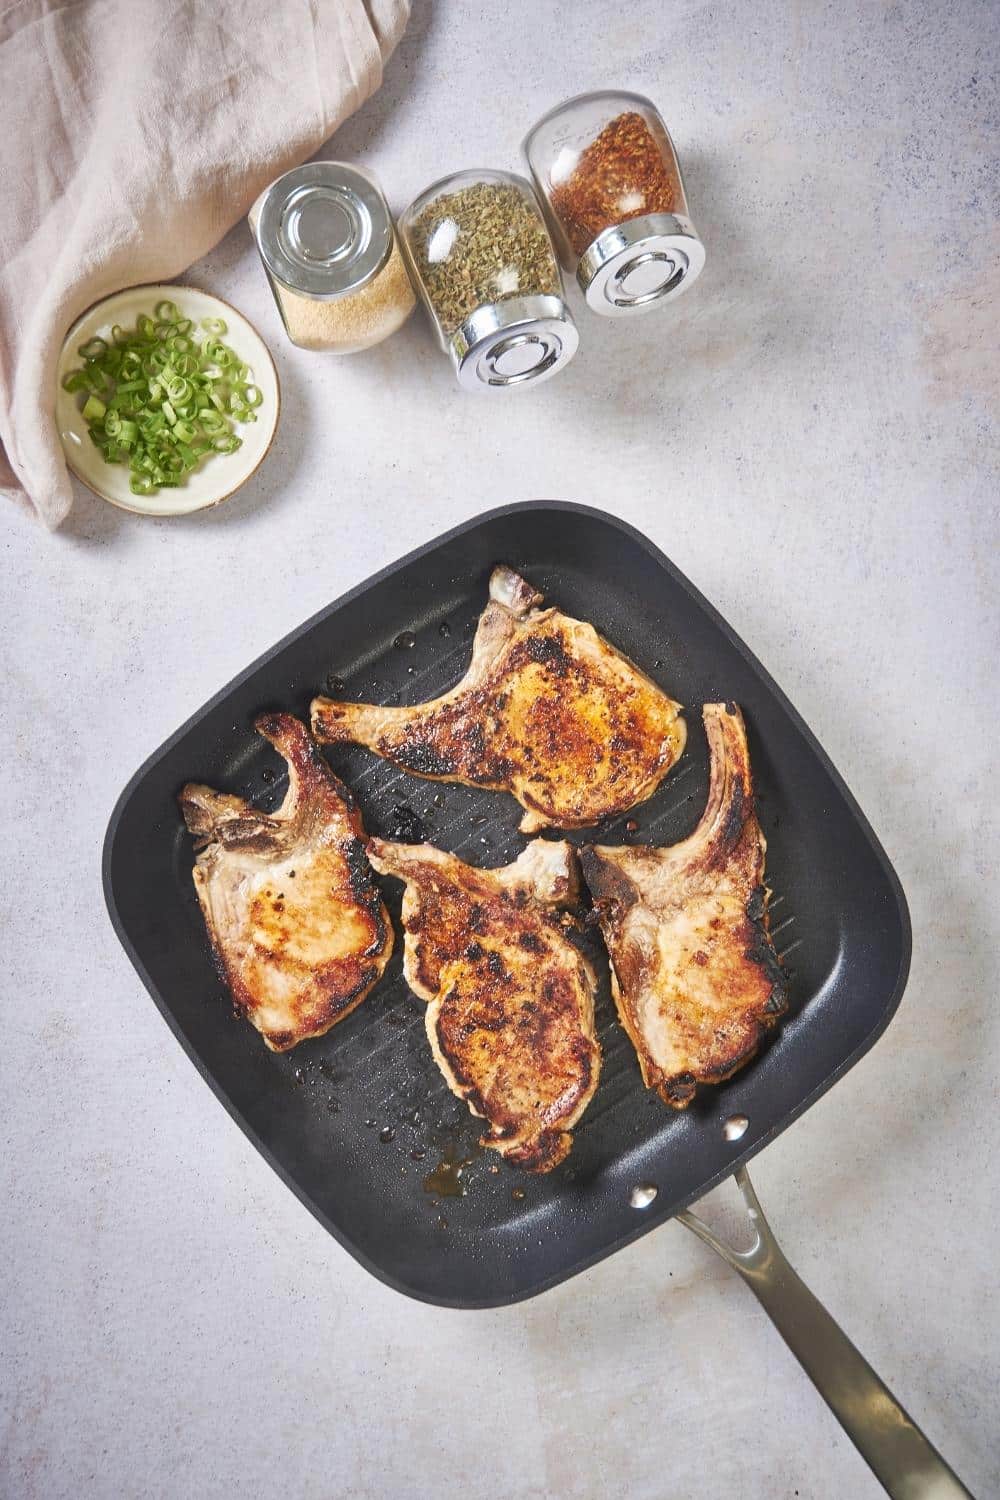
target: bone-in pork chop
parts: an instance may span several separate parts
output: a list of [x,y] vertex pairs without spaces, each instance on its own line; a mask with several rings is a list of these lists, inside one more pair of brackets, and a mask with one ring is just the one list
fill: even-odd
[[569,844],[534,840],[514,864],[498,869],[477,869],[430,845],[401,845],[372,839],[369,856],[376,870],[403,880],[404,973],[410,988],[427,1003],[426,1028],[432,1051],[451,1090],[489,1124],[481,1143],[526,1169],[542,1173],[556,1166],[572,1148],[571,1130],[592,1098],[598,1079],[601,1055],[594,1031],[595,974],[572,940],[557,909],[573,901],[577,882],[576,858]]
[[311,708],[314,734],[325,742],[357,742],[416,775],[508,791],[527,809],[520,828],[527,833],[549,826],[576,828],[625,811],[650,796],[682,752],[686,733],[679,705],[590,626],[547,607],[528,582],[506,567],[496,567],[490,581],[490,601],[480,619],[468,672],[458,685],[436,700],[408,707],[386,707],[316,698]]
[[188,783],[178,797],[184,820],[200,847],[192,875],[213,948],[237,1006],[259,1031],[270,1050],[285,1051],[307,1038],[321,1035],[360,1004],[385,969],[393,947],[393,932],[366,859],[362,818],[349,791],[330,770],[303,724],[288,714],[260,715],[255,726],[288,762],[288,789],[281,808],[272,815],[256,810],[241,798]]
[[769,934],[764,867],[766,843],[755,813],[745,726],[739,709],[733,704],[709,704],[703,709],[711,760],[709,800],[697,830],[686,840],[671,847],[591,847],[581,850],[581,862],[611,958],[613,990],[621,1021],[635,1046],[644,1082],[674,1108],[686,1107],[699,1084],[723,1081],[748,1062],[786,1007],[784,977]]

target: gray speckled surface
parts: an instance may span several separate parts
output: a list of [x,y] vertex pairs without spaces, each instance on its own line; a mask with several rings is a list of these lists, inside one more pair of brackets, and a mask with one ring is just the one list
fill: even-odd
[[55,538],[5,514],[2,757],[11,794],[2,906],[5,1039],[0,1054],[0,1255],[0,1494],[13,1497],[460,1497],[483,1490],[514,1500],[688,1497],[875,1497],[880,1491],[745,1290],[677,1225],[538,1300],[506,1311],[457,1315],[406,1302],[368,1277],[295,1202],[220,1109],[156,1014],[106,922],[99,880],[100,842],[115,795],[143,757],[238,669],[345,588],[450,524],[507,499],[552,495],[603,505],[642,527],[715,602],[777,677],[841,768],[895,861],[911,904],[915,941],[910,989],[886,1038],[841,1084],[758,1160],[754,1179],[795,1264],[981,1498],[1000,1492],[996,1161],[998,944],[996,770],[998,611],[998,30],[991,5],[657,5],[498,8],[438,2],[419,11],[381,92],[338,136],[334,152],[373,164],[398,207],[435,175],[470,164],[515,165],[519,137],[541,110],[573,91],[620,81],[660,101],[685,161],[694,216],[710,250],[704,278],[676,307],[627,329],[580,317],[583,345],[572,371],[536,392],[489,404],[461,395],[419,321],[377,353],[340,363],[289,349],[241,226],[189,278],[240,305],[276,348],[286,408],[275,451],[248,490],[218,513],[167,524],[131,519],[82,493],[69,528]]

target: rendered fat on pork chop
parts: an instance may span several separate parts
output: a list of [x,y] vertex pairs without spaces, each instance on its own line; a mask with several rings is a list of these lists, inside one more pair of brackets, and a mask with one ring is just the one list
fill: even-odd
[[412,991],[427,1002],[426,1028],[433,1054],[451,1090],[488,1124],[481,1143],[529,1171],[546,1172],[563,1160],[572,1146],[571,1132],[597,1088],[601,1056],[594,1028],[595,972],[570,937],[559,909],[574,901],[578,880],[575,854],[567,843],[534,840],[513,864],[497,869],[477,869],[430,845],[404,845],[373,839],[368,848],[375,869],[403,880],[404,974]]
[[288,789],[281,808],[272,815],[256,809],[240,798],[188,783],[178,797],[182,814],[200,849],[192,875],[212,945],[238,1009],[252,1022],[272,1051],[285,1051],[307,1038],[322,1035],[360,1004],[385,969],[393,947],[393,932],[365,854],[365,831],[352,795],[328,767],[303,723],[288,714],[261,714],[254,726],[288,762]]
[[481,616],[467,673],[458,685],[438,699],[407,707],[384,707],[318,698],[312,704],[313,731],[322,742],[358,742],[415,775],[511,792],[526,810],[520,828],[529,833],[548,826],[579,828],[625,811],[650,796],[684,750],[686,731],[679,704],[599,635],[593,626],[541,605],[543,597],[510,568],[498,566],[490,579],[490,601]]
[[636,1049],[644,1082],[674,1108],[687,1107],[698,1085],[721,1082],[749,1061],[786,1007],[785,982],[769,932],[764,866],[766,843],[755,813],[748,748],[742,714],[733,704],[708,704],[703,711],[710,752],[710,785],[707,806],[694,834],[671,847],[584,847],[581,862],[611,959],[613,992],[620,1018]]

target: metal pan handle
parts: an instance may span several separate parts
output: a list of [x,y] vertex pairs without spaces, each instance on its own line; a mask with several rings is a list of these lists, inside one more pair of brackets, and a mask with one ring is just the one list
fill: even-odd
[[737,1251],[716,1236],[698,1216],[686,1210],[676,1217],[735,1269],[757,1298],[846,1432],[893,1500],[974,1500],[966,1488],[787,1261],[765,1217],[744,1166],[734,1173],[756,1238],[749,1250]]

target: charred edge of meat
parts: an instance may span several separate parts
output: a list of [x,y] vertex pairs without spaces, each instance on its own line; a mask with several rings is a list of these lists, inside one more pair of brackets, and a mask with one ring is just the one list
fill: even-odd
[[413,965],[414,983],[410,984],[411,990],[420,987],[426,993],[433,994],[437,987],[438,972],[432,964],[430,946],[421,942],[410,949],[410,960]]
[[776,1017],[788,1011],[788,1001],[787,988],[783,983],[774,985],[768,998],[763,1007],[765,1013],[771,1017]]
[[254,720],[254,727],[261,735],[270,740],[281,737],[286,732],[288,716],[276,710],[259,713]]
[[618,908],[613,918],[617,919],[629,911],[639,898],[639,893],[631,880],[613,862],[604,859],[591,845],[584,845],[577,851],[585,882],[591,895],[598,922],[611,921],[613,917],[613,908]]
[[350,886],[353,896],[372,918],[375,929],[373,940],[367,952],[371,953],[380,952],[387,935],[383,904],[367,857],[365,841],[355,836],[344,842],[342,849],[347,867]]
[[742,780],[737,777],[732,784],[730,801],[722,831],[718,850],[715,857],[717,863],[721,856],[727,855],[738,842],[743,832],[745,824],[753,809],[752,797],[746,797]]
[[332,770],[317,747],[314,752],[317,761],[324,773],[332,789],[344,804],[345,810],[352,815],[357,809],[357,803],[352,791]]
[[758,1016],[753,1020],[754,1034],[738,1054],[726,1056],[724,1066],[708,1068],[697,1077],[688,1071],[663,1080],[656,1086],[656,1090],[664,1102],[675,1109],[686,1109],[695,1097],[699,1088],[719,1085],[732,1077],[756,1057],[765,1041],[771,1036],[774,1022],[771,1016]]
[[756,927],[761,928],[764,922],[767,905],[767,891],[765,885],[759,885],[751,893],[747,901],[745,910],[748,918]]
[[480,771],[469,771],[464,774],[469,784],[491,788],[497,787],[511,777],[514,772],[513,762],[507,757],[496,756],[490,759],[489,765]]
[[[336,1009],[336,1013],[339,1017],[346,1009],[351,1007],[369,988],[373,986],[380,976],[382,970],[376,965],[372,965],[367,970],[363,971],[356,984],[339,999]],[[379,951],[373,947],[369,952]]]
[[658,1085],[657,1090],[664,1102],[674,1108],[685,1108],[695,1096],[697,1088],[697,1080],[689,1071],[664,1080]]
[[295,1032],[287,1030],[270,1033],[265,1039],[273,1051],[280,1052],[290,1050],[298,1039]]
[[[551,816],[550,807],[541,802],[528,791],[523,785],[520,790],[518,799],[524,809],[528,812],[533,812],[548,820]],[[551,790],[551,779],[539,772],[528,779],[533,783],[542,783]],[[572,826],[571,820],[564,814],[559,818],[559,827],[566,828]]]
[[[334,997],[328,994],[323,997],[325,1013],[319,1020],[323,1030],[318,1033],[309,1033],[305,1035],[298,1031],[261,1032],[270,1049],[279,1052],[286,1051],[317,1034],[322,1035],[356,1008],[381,975],[381,969],[375,964],[360,972],[357,982],[348,990]],[[374,946],[367,951],[371,953],[378,951]]]
[[775,952],[768,928],[766,887],[760,885],[754,889],[747,901],[745,911],[754,933],[755,941],[745,949],[745,957],[759,967],[771,982],[772,989],[764,1008],[769,1016],[775,1016],[787,1009],[787,976]]
[[[489,1119],[489,1106],[475,1079],[465,1066],[460,1052],[449,1046],[446,1030],[442,1023],[448,1004],[457,997],[458,991],[454,986],[442,998],[437,1020],[437,1033],[438,1045],[447,1063],[448,1070],[462,1098],[471,1105],[474,1111],[484,1119]],[[516,1124],[511,1123],[503,1126],[491,1125],[493,1140],[502,1140],[516,1132]],[[483,1027],[481,1018],[469,1027],[464,1028],[464,1035],[469,1035],[473,1029],[497,1030],[491,1023]]]
[[443,754],[425,742],[415,741],[406,741],[392,748],[391,756],[400,766],[416,774],[431,777],[441,777],[456,774],[458,769],[457,763],[453,758]]
[[367,857],[365,841],[356,836],[352,836],[344,841],[341,847],[346,863],[352,893],[359,902],[370,909],[373,901],[378,902],[379,898],[373,879],[372,870]]
[[[530,1172],[545,1173],[557,1166],[566,1158],[572,1147],[572,1136],[569,1131],[545,1129],[531,1141],[513,1150],[503,1153],[507,1161]],[[488,1145],[498,1140],[498,1136],[484,1136],[481,1144]]]

